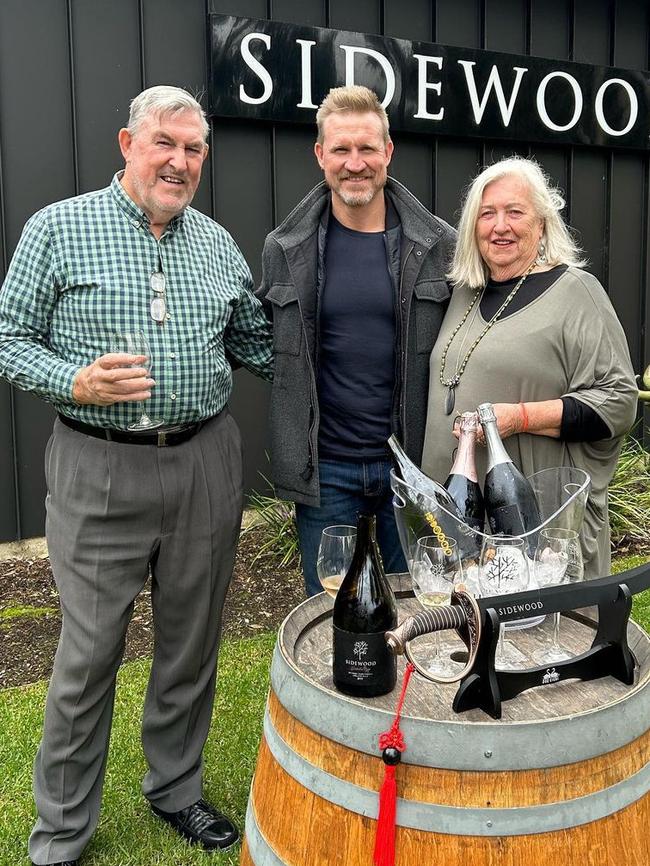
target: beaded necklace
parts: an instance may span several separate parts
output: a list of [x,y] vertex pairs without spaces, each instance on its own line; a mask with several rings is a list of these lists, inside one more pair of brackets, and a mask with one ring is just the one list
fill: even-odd
[[537,263],[535,259],[528,269],[518,281],[497,311],[469,348],[460,365],[456,367],[454,375],[448,379],[444,378],[445,369],[447,356],[452,343],[456,335],[460,330],[477,302],[484,292],[484,288],[477,290],[470,304],[458,325],[452,332],[442,353],[439,380],[444,387],[449,388],[445,401],[445,414],[449,415],[453,412],[455,405],[455,390],[458,385],[467,365],[469,359],[480,342],[499,318],[503,312],[513,299],[518,291]]

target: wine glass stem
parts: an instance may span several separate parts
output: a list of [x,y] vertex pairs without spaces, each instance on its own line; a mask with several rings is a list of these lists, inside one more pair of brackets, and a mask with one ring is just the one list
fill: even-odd
[[495,661],[500,664],[504,662],[505,649],[504,645],[505,631],[505,625],[500,623],[499,628],[499,636],[498,641]]
[[560,612],[556,612],[554,615],[553,636],[552,640],[552,644],[553,648],[559,650],[560,648],[559,638],[560,626]]

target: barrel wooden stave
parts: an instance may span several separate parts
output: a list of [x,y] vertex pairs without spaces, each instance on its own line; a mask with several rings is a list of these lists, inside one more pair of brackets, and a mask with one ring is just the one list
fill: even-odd
[[[437,863],[453,866],[464,864],[487,866],[606,866],[648,866],[649,856],[647,830],[650,819],[650,807],[647,797],[599,821],[560,831],[516,836],[462,836],[398,827],[396,834],[396,866]],[[376,822],[324,800],[298,783],[277,764],[267,747],[263,743],[251,793],[254,818],[266,844],[283,865],[296,866],[371,866]],[[261,866],[260,860],[241,860]],[[274,817],[264,823],[260,817],[264,815]]]

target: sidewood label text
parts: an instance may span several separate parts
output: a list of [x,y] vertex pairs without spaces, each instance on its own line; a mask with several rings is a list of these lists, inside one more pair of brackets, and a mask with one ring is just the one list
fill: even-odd
[[377,93],[388,112],[393,130],[432,134],[642,149],[650,149],[650,74],[644,71],[604,67],[479,50],[217,14],[212,14],[209,110],[212,115],[314,124],[316,108],[331,87],[347,84],[365,84]]

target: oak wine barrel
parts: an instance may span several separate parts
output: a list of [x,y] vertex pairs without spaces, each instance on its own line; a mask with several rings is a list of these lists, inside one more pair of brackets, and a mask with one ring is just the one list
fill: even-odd
[[[402,725],[407,747],[397,771],[396,866],[426,864],[498,866],[650,866],[650,638],[641,628],[630,622],[628,639],[639,665],[634,685],[627,686],[609,676],[592,682],[564,681],[536,687],[503,704],[503,717],[496,721],[477,709],[455,715],[451,708],[456,686],[437,686],[414,675],[406,697]],[[274,654],[263,735],[248,806],[240,866],[372,866],[379,788],[384,777],[377,736],[392,724],[397,694],[361,701],[337,693],[321,653],[331,642],[331,600],[321,594],[300,604],[282,624]],[[577,654],[587,648],[593,638],[593,623],[562,616],[562,640]],[[401,617],[418,609],[415,600],[406,597],[408,576],[395,578]],[[540,629],[527,629],[516,635],[517,647],[525,654],[533,651]],[[399,661],[398,688],[404,663]]]

